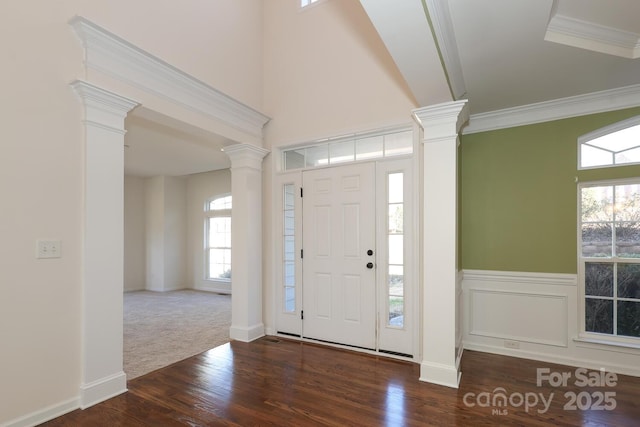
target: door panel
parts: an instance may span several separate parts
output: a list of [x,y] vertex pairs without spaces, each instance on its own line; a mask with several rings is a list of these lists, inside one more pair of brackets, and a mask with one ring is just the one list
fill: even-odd
[[302,333],[306,337],[372,349],[376,348],[376,279],[375,268],[367,268],[367,263],[375,263],[375,257],[367,255],[367,249],[375,250],[375,163],[365,163],[340,167],[307,171],[303,173],[303,184],[305,191],[303,202],[303,243],[305,247],[303,274],[303,305],[305,313]]

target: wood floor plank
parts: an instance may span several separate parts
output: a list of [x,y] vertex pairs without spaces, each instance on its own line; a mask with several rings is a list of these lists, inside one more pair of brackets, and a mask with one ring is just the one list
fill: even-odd
[[[44,424],[48,426],[132,426],[429,426],[637,426],[640,419],[640,378],[618,375],[616,387],[578,386],[571,380],[566,386],[554,387],[546,383],[537,385],[537,368],[548,368],[550,372],[575,374],[576,368],[465,350],[462,362],[463,375],[459,390],[418,381],[419,368],[417,364],[284,339],[269,337],[251,343],[233,342],[130,381],[129,392],[82,411],[76,411]],[[582,394],[583,403],[603,392],[614,393],[615,410],[568,410],[566,393]],[[539,400],[527,407],[518,401],[519,397]],[[500,406],[500,400],[494,400],[500,393],[513,399]],[[548,399],[548,408],[541,403],[540,399]]]

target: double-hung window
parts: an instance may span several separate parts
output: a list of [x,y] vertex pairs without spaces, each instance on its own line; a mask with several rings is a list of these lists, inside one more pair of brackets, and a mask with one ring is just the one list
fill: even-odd
[[205,252],[206,278],[209,280],[224,281],[231,281],[231,217],[232,199],[230,194],[207,201],[205,205],[205,225],[206,233]]
[[605,182],[580,185],[580,265],[583,281],[584,333],[603,334],[619,337],[640,337],[640,179],[632,181]]

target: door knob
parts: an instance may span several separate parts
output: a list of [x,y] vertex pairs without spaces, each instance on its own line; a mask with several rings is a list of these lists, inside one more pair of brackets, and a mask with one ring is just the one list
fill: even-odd
[[366,266],[368,269],[372,269],[374,266],[375,265],[371,262],[370,262],[366,264]]

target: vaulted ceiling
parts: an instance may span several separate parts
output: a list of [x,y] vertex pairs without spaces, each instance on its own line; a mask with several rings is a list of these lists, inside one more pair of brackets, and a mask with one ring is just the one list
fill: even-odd
[[[384,0],[360,0],[416,97],[423,106],[434,102],[433,96],[415,81],[433,78],[432,67],[425,67],[424,63],[444,65],[451,99],[468,98],[471,113],[476,114],[640,84],[640,60],[632,59],[640,56],[640,3],[636,0],[426,0],[403,0],[404,8],[412,7],[415,14],[411,25],[406,25]],[[398,46],[398,40],[417,40],[417,45],[431,44],[431,49],[417,49],[409,53]],[[425,34],[433,36],[425,42]],[[420,55],[432,55],[428,60]]]
[[[629,92],[640,93],[640,59],[633,59],[640,56],[640,0],[394,0],[359,0],[419,104],[424,106],[460,99],[468,99],[472,117],[506,109],[619,88],[629,88]],[[124,165],[127,173],[148,176],[160,174],[178,175],[228,167],[227,157],[218,150],[230,141],[216,139],[216,135],[200,135],[197,130],[184,128],[166,118],[153,117],[143,110],[128,119],[127,152]]]

